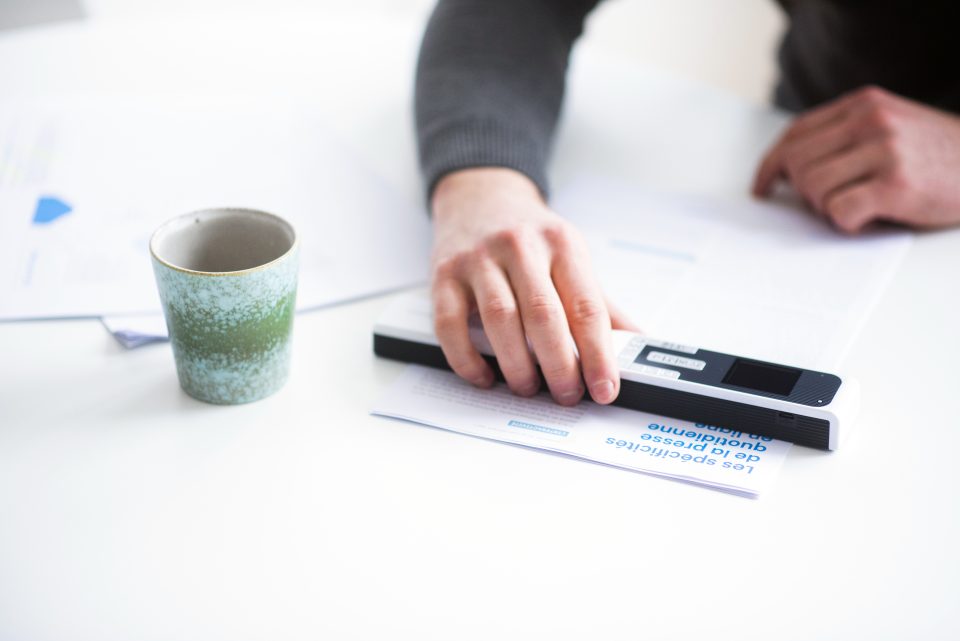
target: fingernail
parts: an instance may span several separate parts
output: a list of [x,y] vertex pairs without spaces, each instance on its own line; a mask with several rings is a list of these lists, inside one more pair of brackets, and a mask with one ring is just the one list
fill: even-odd
[[518,395],[526,397],[532,396],[539,391],[539,383],[535,382],[528,385],[520,387],[515,391]]
[[594,400],[599,403],[610,403],[614,398],[615,388],[614,383],[610,380],[603,380],[594,384],[591,388],[591,395]]
[[488,388],[492,385],[494,381],[492,376],[484,376],[473,379],[472,383],[476,386],[482,388]]
[[573,391],[565,392],[558,395],[558,402],[563,405],[573,405],[578,403],[583,394],[583,390],[575,390]]

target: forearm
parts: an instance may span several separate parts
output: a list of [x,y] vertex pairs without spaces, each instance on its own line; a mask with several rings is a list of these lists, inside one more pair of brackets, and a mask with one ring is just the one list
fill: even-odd
[[416,82],[416,119],[420,161],[429,194],[441,176],[458,169],[489,166],[510,168],[525,174],[546,194],[547,186],[545,167],[564,92],[564,80],[570,49],[581,32],[585,16],[599,0],[440,0],[429,22],[421,49]]

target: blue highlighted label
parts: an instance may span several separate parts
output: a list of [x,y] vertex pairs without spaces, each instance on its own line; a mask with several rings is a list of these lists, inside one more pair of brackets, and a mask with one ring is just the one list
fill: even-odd
[[48,224],[61,217],[68,214],[72,211],[72,207],[68,204],[58,198],[50,196],[43,196],[38,199],[33,219],[33,224]]
[[529,423],[515,420],[510,420],[508,423],[509,426],[516,427],[533,431],[541,432],[564,437],[568,436],[570,432],[563,430]]

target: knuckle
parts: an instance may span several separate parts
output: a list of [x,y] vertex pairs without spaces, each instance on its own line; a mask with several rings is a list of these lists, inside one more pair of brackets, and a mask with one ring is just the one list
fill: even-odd
[[871,104],[876,104],[882,102],[886,97],[886,93],[883,89],[876,85],[868,84],[857,90],[856,94],[857,98]]
[[486,319],[490,324],[502,324],[513,319],[517,314],[517,306],[514,300],[503,296],[497,296],[489,299],[484,302],[480,310],[482,318]]
[[435,262],[434,270],[435,280],[448,280],[456,278],[456,276],[458,269],[459,260],[457,256],[447,256]]
[[886,133],[894,131],[896,124],[894,115],[890,109],[881,105],[875,105],[868,110],[864,117],[865,123],[870,129]]
[[542,294],[532,296],[527,302],[529,318],[524,319],[535,327],[545,327],[551,325],[559,318],[561,311],[559,303],[551,297]]
[[526,227],[520,226],[495,231],[488,239],[489,245],[493,247],[512,254],[517,254],[523,252],[525,247],[529,244],[530,238],[530,232]]
[[481,243],[463,252],[459,257],[461,269],[465,268],[471,270],[491,259],[490,251],[485,243]]
[[461,250],[453,254],[444,257],[436,261],[433,268],[434,281],[457,281],[462,280],[464,275],[472,272],[492,259],[489,250],[482,242],[470,248]]
[[542,230],[543,236],[551,247],[561,251],[570,249],[575,244],[576,234],[571,225],[562,220],[545,225]]
[[605,307],[597,300],[590,298],[577,298],[571,303],[569,311],[569,319],[572,324],[581,326],[595,324],[605,319],[606,313]]

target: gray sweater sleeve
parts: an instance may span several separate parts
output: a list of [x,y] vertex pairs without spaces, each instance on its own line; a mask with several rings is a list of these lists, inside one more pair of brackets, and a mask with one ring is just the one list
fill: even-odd
[[545,195],[548,190],[545,168],[563,96],[567,61],[573,43],[582,31],[585,17],[600,0],[439,0],[428,24],[421,47],[416,77],[415,98],[416,125],[420,162],[429,196],[438,180],[448,172],[469,167],[494,166],[513,168],[530,177]]

